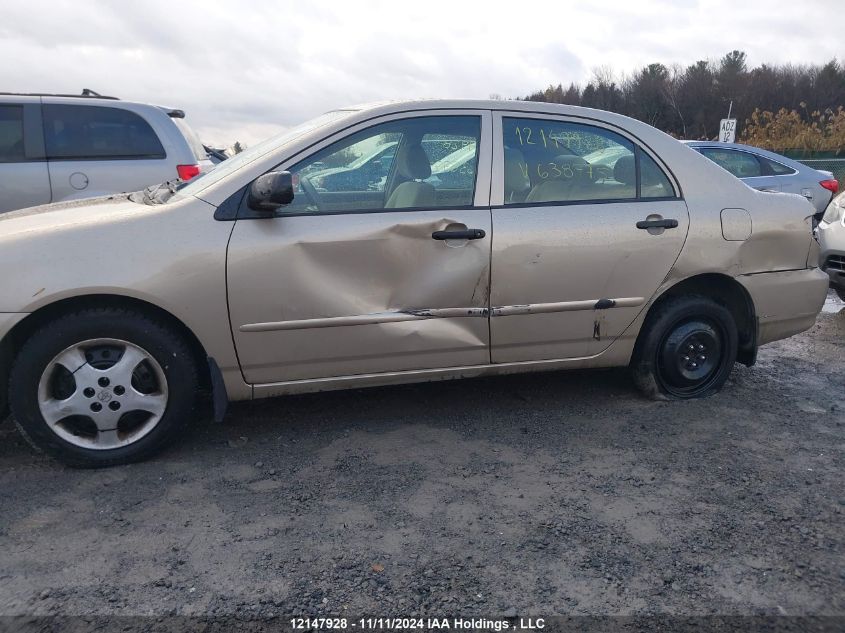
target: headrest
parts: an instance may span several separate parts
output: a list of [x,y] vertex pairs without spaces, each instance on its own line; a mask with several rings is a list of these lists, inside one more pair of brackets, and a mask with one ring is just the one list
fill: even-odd
[[619,158],[615,163],[613,173],[615,181],[628,185],[636,185],[636,170],[635,159],[633,155],[626,155]]
[[[570,154],[556,156],[553,160],[546,164],[540,163],[540,167],[548,173],[547,180],[562,180],[570,182],[588,178],[589,174],[588,164],[586,160],[579,156]],[[550,167],[553,162],[557,169]]]
[[423,180],[431,176],[431,165],[427,155],[421,145],[417,143],[403,146],[398,152],[396,157],[397,165],[397,172],[403,177],[415,180]]
[[523,155],[520,151],[506,147],[504,149],[504,181],[506,194],[520,194],[529,190],[531,186],[530,180],[527,175],[527,171],[528,167]]

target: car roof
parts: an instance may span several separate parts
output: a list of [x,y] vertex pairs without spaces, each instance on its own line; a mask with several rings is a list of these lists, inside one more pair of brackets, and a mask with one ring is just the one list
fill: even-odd
[[739,143],[730,143],[718,141],[698,140],[688,140],[682,139],[679,141],[687,145],[698,146],[710,146],[726,148],[749,150],[750,151],[765,151],[757,147]]
[[380,116],[411,111],[435,110],[439,111],[458,110],[479,110],[520,112],[573,117],[601,121],[620,127],[633,134],[646,128],[652,131],[660,131],[650,125],[634,118],[605,110],[553,103],[515,100],[436,99],[413,99],[370,102],[346,107],[333,109],[332,112],[348,112],[352,115],[349,122],[360,121]]
[[101,105],[107,105],[110,107],[115,107],[115,101],[124,104],[155,107],[167,113],[170,117],[179,118],[184,118],[185,114],[183,110],[170,107],[137,101],[131,101],[123,100],[118,97],[103,95],[86,89],[82,94],[39,93],[30,93],[0,92],[0,100],[8,100],[15,97],[37,97],[43,102],[49,103],[50,100],[55,100],[61,103],[72,103],[77,100],[95,105],[99,102],[106,101]]
[[563,113],[579,114],[600,113],[604,116],[609,114],[625,118],[629,118],[608,111],[569,105],[544,102],[513,100],[446,99],[414,99],[410,100],[389,100],[369,102],[336,109],[340,111],[360,111],[383,110],[397,111],[423,109],[472,109],[541,112],[557,111]]

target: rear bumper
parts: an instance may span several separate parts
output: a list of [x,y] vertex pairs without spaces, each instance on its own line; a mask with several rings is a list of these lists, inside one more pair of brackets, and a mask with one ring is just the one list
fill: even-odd
[[759,345],[785,338],[809,329],[814,323],[824,303],[829,283],[828,275],[817,268],[798,270],[751,274],[737,277],[737,281],[744,286],[753,300],[758,326],[757,344]]
[[8,416],[8,381],[10,368],[12,360],[12,345],[7,335],[15,325],[28,315],[25,313],[0,313],[0,423]]

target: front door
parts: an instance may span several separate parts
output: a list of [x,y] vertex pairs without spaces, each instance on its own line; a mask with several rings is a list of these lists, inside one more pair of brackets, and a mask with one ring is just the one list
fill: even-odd
[[503,187],[494,195],[491,306],[491,352],[493,363],[585,357],[599,354],[627,329],[668,274],[683,246],[689,223],[687,208],[665,171],[631,138],[597,121],[593,124],[521,114],[512,116],[505,114],[495,118],[498,166],[494,173],[503,173]]
[[271,218],[238,219],[229,244],[227,270],[231,327],[245,381],[255,384],[489,363],[488,297],[491,230],[489,191],[491,127],[489,114],[469,111],[448,114],[393,117],[329,140],[314,153],[290,166],[280,165],[294,174],[295,200]]

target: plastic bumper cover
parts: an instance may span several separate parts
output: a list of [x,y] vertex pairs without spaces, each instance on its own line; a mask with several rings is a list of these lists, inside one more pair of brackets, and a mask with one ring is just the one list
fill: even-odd
[[736,280],[744,286],[753,300],[758,326],[758,345],[785,338],[809,329],[814,323],[825,301],[829,282],[828,276],[817,267],[799,270],[771,272],[739,276]]

